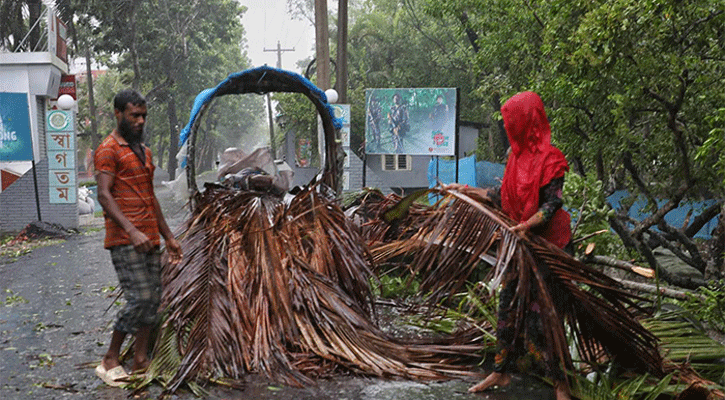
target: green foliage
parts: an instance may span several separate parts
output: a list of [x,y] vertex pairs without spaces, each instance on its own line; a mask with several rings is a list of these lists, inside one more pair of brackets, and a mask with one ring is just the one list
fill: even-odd
[[460,109],[462,120],[484,122],[487,117],[481,110],[481,100],[475,91],[476,77],[474,70],[474,56],[462,30],[458,29],[457,18],[437,13],[429,7],[428,1],[419,0],[402,2],[389,0],[374,0],[357,3],[350,11],[350,20],[348,54],[348,101],[353,104],[351,112],[351,149],[362,156],[361,146],[364,140],[365,124],[365,88],[432,88],[457,87],[461,89]]
[[290,131],[294,132],[297,140],[308,140],[312,150],[310,164],[312,166],[319,166],[320,158],[318,147],[318,130],[317,121],[319,115],[313,103],[305,95],[298,93],[275,93],[273,99],[279,103],[276,108],[279,116],[277,119],[280,127],[278,138],[285,132]]
[[648,375],[642,375],[624,380],[618,379],[610,372],[596,375],[595,381],[591,381],[581,376],[574,376],[575,380],[573,394],[578,398],[584,400],[656,400],[663,394],[673,396],[677,394],[684,388],[684,384],[680,385],[670,385],[673,375],[668,375],[661,379],[657,379]]
[[721,333],[725,333],[725,290],[723,290],[725,286],[725,282],[709,282],[707,286],[702,286],[697,289],[696,293],[688,295],[687,300],[678,303],[693,315],[700,321],[705,321],[711,329],[714,329]]
[[26,299],[19,295],[14,293],[11,289],[6,289],[5,291],[7,295],[6,294],[5,305],[7,306],[11,306],[17,304],[23,303],[27,303],[28,301]]
[[386,274],[386,275],[381,276],[377,282],[372,282],[373,293],[377,296],[384,298],[404,298],[418,294],[419,290],[419,282],[416,281],[408,282],[408,279],[400,276],[394,276]]
[[[104,137],[109,134],[116,126],[116,121],[113,108],[113,98],[117,92],[130,86],[131,82],[131,75],[128,73],[121,72],[111,69],[99,74],[93,78],[94,100],[96,111],[95,115],[97,126],[97,133],[100,137]],[[91,135],[90,109],[88,91],[88,80],[85,79],[77,83],[78,112],[76,114],[76,128],[78,132],[79,139],[77,147],[80,155],[84,155],[87,150],[92,149],[93,141]]]
[[715,175],[714,190],[718,192],[722,193],[722,189],[718,190],[716,188],[722,188],[725,184],[725,127],[725,108],[719,108],[716,112],[711,115],[706,116],[705,121],[712,127],[706,140],[698,150],[696,155],[695,160],[706,166],[710,166],[711,173]]
[[[603,183],[590,174],[586,176],[582,176],[576,173],[570,172],[566,175],[563,190],[563,201],[572,218],[572,223],[577,228],[573,233],[573,240],[594,234],[591,238],[581,243],[575,250],[582,250],[589,243],[595,243],[595,253],[616,257],[625,255],[625,249],[619,237],[609,230],[608,220],[614,215],[614,211],[605,200],[603,188]],[[607,232],[598,233],[603,230]]]
[[[104,62],[113,69],[98,80],[94,89],[99,119],[99,135],[106,135],[115,126],[110,100],[119,89],[131,86],[147,96],[149,112],[146,128],[146,143],[153,149],[155,163],[173,176],[175,167],[179,131],[186,124],[195,96],[203,90],[215,86],[228,75],[248,68],[249,62],[242,48],[245,42],[241,20],[246,9],[233,0],[216,0],[183,2],[163,0],[144,1],[122,0],[112,3],[95,0],[84,1],[72,0],[76,33],[73,47],[82,49],[91,48],[93,60]],[[259,142],[260,126],[264,116],[262,96],[229,96],[207,112],[198,133],[196,158],[199,172],[212,168],[218,154],[227,147]],[[81,96],[79,100],[79,121],[86,121],[87,107],[85,96]]]

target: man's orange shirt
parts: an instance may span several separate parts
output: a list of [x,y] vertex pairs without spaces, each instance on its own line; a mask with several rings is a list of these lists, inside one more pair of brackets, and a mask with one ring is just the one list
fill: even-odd
[[[95,152],[94,163],[96,174],[106,173],[114,176],[114,182],[110,190],[112,196],[118,204],[122,212],[134,226],[146,235],[154,245],[160,245],[160,237],[154,204],[153,177],[155,168],[152,161],[152,154],[149,148],[143,145],[145,156],[145,165],[127,144],[127,142],[115,131],[103,141]],[[108,248],[119,245],[128,245],[132,243],[128,234],[104,212],[106,232],[104,247]]]

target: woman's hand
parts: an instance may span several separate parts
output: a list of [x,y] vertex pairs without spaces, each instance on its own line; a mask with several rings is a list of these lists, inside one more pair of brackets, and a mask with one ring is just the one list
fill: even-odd
[[518,224],[511,228],[511,231],[517,234],[522,237],[526,235],[530,229],[539,225],[542,223],[544,219],[543,212],[539,211],[533,215],[527,220],[523,222]]
[[457,191],[483,203],[491,201],[489,193],[487,189],[476,187],[472,187],[467,185],[463,185],[459,183],[443,184],[441,188],[445,190],[453,190]]
[[468,188],[468,185],[463,185],[459,183],[452,183],[448,184],[442,184],[441,188],[444,190],[455,190],[461,192],[462,192],[464,188]]
[[528,222],[527,220],[526,222],[520,223],[512,227],[511,230],[513,232],[521,237],[525,236],[530,229],[531,227]]

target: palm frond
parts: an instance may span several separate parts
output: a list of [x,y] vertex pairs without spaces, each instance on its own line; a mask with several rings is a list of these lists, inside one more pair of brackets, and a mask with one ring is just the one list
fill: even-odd
[[[596,368],[604,354],[609,359],[616,358],[618,363],[660,376],[664,375],[656,338],[636,320],[633,310],[641,310],[637,303],[645,300],[625,291],[612,279],[589,266],[583,264],[536,235],[518,237],[510,229],[515,223],[493,205],[480,203],[460,193],[441,189],[442,198],[417,220],[408,222],[416,234],[398,241],[396,253],[386,246],[378,248],[390,254],[400,254],[404,249],[415,250],[415,257],[411,265],[412,272],[422,280],[421,290],[433,293],[432,299],[441,299],[458,292],[476,271],[481,259],[493,265],[489,277],[495,286],[507,270],[518,277],[518,287],[516,292],[518,308],[515,312],[522,316],[531,294],[529,288],[535,285],[538,300],[546,311],[542,315],[550,353],[571,369],[572,362],[564,329],[565,320],[569,324],[581,358]],[[374,243],[371,247],[374,257],[383,261]],[[400,232],[409,227],[402,226]]]
[[591,381],[583,377],[575,377],[572,391],[576,398],[584,400],[656,400],[661,394],[673,395],[684,389],[684,385],[671,385],[673,375],[670,374],[662,378],[653,378],[652,376],[645,374],[633,377],[623,380],[617,380],[605,374],[601,374]]
[[456,363],[482,348],[471,336],[411,343],[402,343],[388,336],[373,323],[374,305],[370,285],[372,258],[364,242],[336,202],[325,197],[314,187],[303,189],[288,203],[266,193],[238,191],[207,183],[206,189],[198,198],[196,209],[179,238],[185,254],[182,264],[165,266],[163,273],[163,305],[167,315],[151,370],[162,376],[172,393],[183,383],[241,378],[245,373],[260,373],[275,381],[292,386],[312,385],[311,377],[324,375],[340,369],[371,375],[431,379],[474,374]]

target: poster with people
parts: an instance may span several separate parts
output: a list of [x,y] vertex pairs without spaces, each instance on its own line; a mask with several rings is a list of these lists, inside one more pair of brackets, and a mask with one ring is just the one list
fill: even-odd
[[383,89],[367,89],[365,95],[365,113],[366,117],[365,132],[365,154],[449,155],[455,155],[455,133],[457,92],[456,88],[385,88]]

